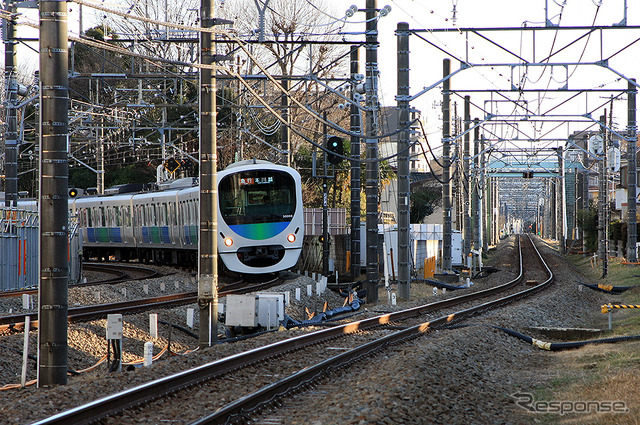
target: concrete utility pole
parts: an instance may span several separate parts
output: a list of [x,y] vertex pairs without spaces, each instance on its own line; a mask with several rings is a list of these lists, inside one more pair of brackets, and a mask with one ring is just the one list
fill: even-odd
[[[589,155],[586,151],[583,154],[583,164],[584,168],[583,175],[582,198],[582,208],[586,213],[589,209]],[[581,223],[582,245],[583,256],[587,257],[587,246],[586,233],[584,228],[585,222],[584,218]],[[585,149],[588,147],[585,141]]]
[[[328,155],[325,149],[323,151],[323,175],[322,179],[323,195],[322,220],[322,272],[323,276],[329,276],[329,263],[330,251],[328,225]],[[326,147],[327,145],[327,114],[325,110],[323,113],[323,140],[322,145]]]
[[607,229],[607,204],[608,200],[607,181],[606,153],[607,149],[607,140],[605,128],[606,122],[606,110],[604,115],[600,117],[602,141],[602,153],[599,157],[599,177],[598,222],[598,258],[602,260],[603,268],[603,273],[602,277],[606,277],[607,273],[607,267],[608,253],[607,244],[608,240]]
[[16,43],[14,17],[17,11],[16,1],[6,1],[7,11],[12,15],[12,19],[6,20],[4,39],[5,51],[5,84],[6,88],[5,107],[5,131],[4,135],[5,149],[5,188],[5,207],[17,207],[18,191],[17,160],[18,156],[17,109],[16,105],[18,90],[18,83],[16,78],[15,47]]
[[557,183],[559,179],[552,177],[549,180],[550,194],[551,192],[550,201],[550,207],[549,211],[551,232],[550,237],[555,240],[559,240],[558,235],[558,224],[559,220],[558,218],[557,203],[558,199],[557,190],[558,185]]
[[[360,228],[361,224],[360,209],[361,179],[360,156],[360,138],[352,134],[351,138],[351,157],[353,158],[351,162],[351,271],[351,277],[354,281],[361,275],[360,256],[361,245],[360,236]],[[355,77],[359,72],[359,46],[355,45],[351,46],[350,59],[351,84],[350,129],[353,134],[361,132],[361,119],[359,107],[355,104],[356,85],[358,84]]]
[[402,22],[397,24],[397,86],[398,128],[404,129],[398,134],[397,148],[398,156],[397,160],[398,168],[398,245],[399,249],[398,258],[398,287],[399,297],[405,300],[410,300],[410,194],[409,161],[410,131],[408,127],[410,123],[409,84],[409,23]]
[[443,191],[442,195],[443,203],[443,242],[442,265],[442,270],[446,272],[451,270],[452,266],[452,245],[451,188],[450,133],[450,79],[446,77],[450,76],[450,59],[443,59],[443,77],[447,79],[443,83],[443,100],[442,104],[443,124],[442,136],[443,144],[442,162],[443,170]]
[[471,267],[469,255],[471,251],[472,234],[471,229],[470,198],[471,191],[470,161],[470,96],[466,95],[464,99],[464,124],[463,151],[462,156],[463,160],[463,164],[461,180],[461,202],[463,222],[464,248],[463,254],[468,267]]
[[[480,175],[480,158],[482,154],[480,143],[480,135],[479,118],[474,118],[474,154],[472,187],[472,205],[471,205],[473,221],[473,248],[477,251],[482,252],[482,219],[480,193],[481,180]],[[480,253],[479,258],[479,265],[482,265],[482,256]]]
[[559,200],[558,205],[560,218],[559,233],[559,237],[560,253],[564,254],[566,250],[567,223],[566,216],[566,195],[565,172],[563,149],[560,145],[557,150],[559,169],[559,179],[558,177],[559,186],[558,190]]
[[481,214],[482,248],[484,252],[488,252],[489,229],[488,210],[489,200],[487,186],[488,188],[486,173],[486,160],[487,156],[485,152],[485,143],[484,134],[481,137],[481,165],[482,171],[480,180],[482,185],[479,189],[482,191],[481,208]]
[[[282,165],[291,166],[290,143],[289,120],[289,98],[288,93],[283,92],[281,99],[281,113],[282,117],[287,123],[287,125],[281,125],[281,151],[280,160]],[[288,92],[289,88],[289,82],[288,78],[282,78],[281,83],[284,90]]]
[[[215,71],[210,68],[201,68],[200,73],[200,177],[199,221],[200,225],[199,234],[198,292],[199,318],[199,346],[203,348],[214,345],[217,341],[217,328],[218,324],[217,315],[218,290],[217,207],[217,172],[216,87]],[[200,35],[200,61],[202,65],[213,65],[216,48],[213,34],[202,31]],[[201,0],[201,24],[203,28],[211,28],[214,24],[214,16],[213,0]]]
[[68,297],[68,171],[68,58],[67,3],[63,1],[50,1],[42,0],[39,5],[40,17],[40,40],[39,44],[40,76],[40,179],[39,195],[40,245],[38,337],[38,386],[67,383],[68,349],[67,335]]
[[637,139],[636,104],[637,89],[634,78],[628,84],[628,102],[627,149],[627,206],[628,210],[627,215],[627,260],[630,262],[637,262],[637,221],[636,214],[637,192],[637,155],[636,151]]
[[379,260],[378,239],[379,170],[378,153],[378,115],[379,110],[378,93],[378,38],[377,19],[378,15],[377,0],[366,0],[366,82],[365,86],[366,96],[366,157],[368,161],[366,167],[366,234],[367,256],[367,294],[366,299],[367,303],[374,303],[378,301]]

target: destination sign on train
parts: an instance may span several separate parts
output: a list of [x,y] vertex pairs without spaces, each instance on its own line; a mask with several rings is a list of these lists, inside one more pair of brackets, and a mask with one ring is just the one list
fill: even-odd
[[268,177],[244,178],[240,178],[240,185],[253,185],[266,184],[270,184],[274,183],[272,175]]

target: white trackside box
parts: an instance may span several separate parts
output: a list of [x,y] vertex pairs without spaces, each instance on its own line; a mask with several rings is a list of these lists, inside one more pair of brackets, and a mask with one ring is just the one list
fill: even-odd
[[258,326],[258,305],[255,295],[228,295],[226,298],[226,314],[225,325],[230,326],[254,327]]
[[107,317],[106,335],[106,339],[111,340],[121,340],[123,337],[123,318],[122,314],[108,314]]
[[276,312],[277,316],[274,323],[273,318],[268,325],[262,320],[267,318],[267,312],[262,311],[261,303],[258,310],[259,312],[259,323],[264,326],[274,327],[278,325],[280,321],[284,320],[285,309],[286,303],[286,297],[285,293],[279,292],[269,292],[265,293],[258,293],[259,303],[264,302],[261,300],[274,300],[276,304]]
[[278,318],[278,300],[273,297],[266,297],[260,296],[257,298],[258,310],[258,323],[269,330],[275,328],[277,328],[279,323]]

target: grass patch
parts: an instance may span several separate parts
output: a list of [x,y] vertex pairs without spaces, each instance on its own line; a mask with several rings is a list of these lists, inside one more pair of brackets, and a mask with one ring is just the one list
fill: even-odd
[[[576,350],[569,350],[553,354],[555,366],[554,371],[558,376],[536,391],[540,401],[568,401],[579,402],[586,401],[609,402],[620,401],[625,403],[628,413],[595,413],[547,414],[536,416],[534,423],[563,424],[582,424],[605,425],[638,424],[640,416],[640,390],[637,385],[640,375],[640,340],[613,344],[590,345]],[[585,278],[585,283],[625,286],[640,285],[640,266],[623,265],[621,259],[610,259],[607,277],[602,279],[602,266],[593,264],[590,258],[584,258],[580,255],[572,255],[567,257]],[[613,314],[613,333],[607,336],[640,335],[640,309],[614,309]],[[607,297],[614,303],[640,305],[640,287],[619,295]]]
[[610,258],[608,265],[607,276],[602,278],[603,271],[601,262],[596,262],[591,257],[583,258],[582,255],[570,255],[565,257],[580,270],[581,274],[585,276],[589,281],[584,283],[613,285],[614,286],[631,286],[640,284],[640,266],[628,265],[624,265],[621,258]]

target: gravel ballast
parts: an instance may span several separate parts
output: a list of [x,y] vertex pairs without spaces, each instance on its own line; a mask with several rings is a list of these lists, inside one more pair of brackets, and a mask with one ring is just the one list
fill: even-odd
[[[358,363],[333,375],[297,398],[284,400],[282,408],[273,413],[265,412],[257,423],[310,424],[435,423],[536,423],[536,416],[515,405],[512,393],[533,392],[539,383],[553,379],[553,353],[544,352],[485,325],[498,325],[531,334],[530,327],[593,327],[606,294],[577,289],[577,272],[557,253],[541,244],[543,251],[555,269],[556,279],[551,288],[531,299],[527,299],[475,318],[471,321],[475,326],[432,332],[400,346],[389,348],[373,359]],[[70,377],[67,386],[38,389],[34,386],[0,392],[0,424],[26,424],[77,405],[147,381],[260,345],[296,335],[305,329],[271,333],[233,344],[225,344],[181,356],[164,357],[148,368],[138,368],[118,374],[108,374],[104,364],[90,372]],[[78,370],[92,365],[106,353],[104,320],[69,325],[69,367]],[[304,319],[305,309],[320,311],[325,300],[332,308],[343,304],[343,299],[331,292],[306,298],[306,285],[314,283],[310,278],[291,275],[292,279],[275,290],[290,290],[292,303],[287,312],[297,319]],[[162,328],[160,339],[152,340],[148,332],[148,313],[125,317],[124,362],[142,357],[144,342],[153,340],[156,353],[167,344],[168,327]],[[509,254],[513,246],[513,237],[498,245],[492,265],[505,270],[477,281],[472,291],[512,277],[516,262]],[[143,283],[149,285],[149,296],[192,290],[197,290],[194,277],[183,271]],[[380,303],[365,307],[364,316],[420,304],[437,299],[426,296],[432,290],[413,285],[412,294],[420,289],[423,299],[391,306],[386,301],[386,292],[381,290]],[[3,348],[0,384],[20,382],[20,354]],[[183,352],[196,347],[198,341],[174,328],[171,336],[173,352]],[[196,306],[185,306],[158,312],[160,320],[186,327],[186,309]],[[80,294],[69,294],[74,303],[95,302],[95,288],[79,288]],[[122,288],[117,285],[101,290],[101,302],[122,299]],[[0,344],[21,350],[23,334],[1,335]],[[127,295],[137,298],[135,291],[142,291],[143,282],[136,282],[127,287]],[[0,298],[2,315],[21,306],[6,306]],[[296,302],[294,296],[295,287],[302,288],[302,301]],[[30,353],[35,353],[36,332],[32,332]],[[29,380],[35,378],[35,370],[30,362]],[[165,282],[165,293],[158,290],[160,279]],[[179,411],[170,423],[181,423]],[[437,298],[458,295],[448,291]],[[201,409],[195,404],[179,408]]]

